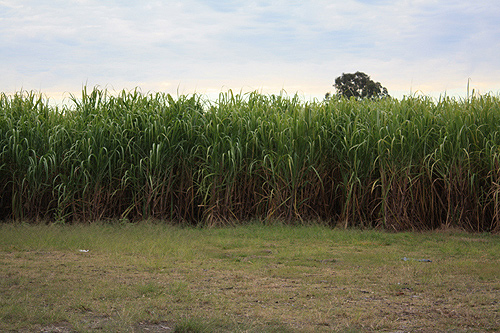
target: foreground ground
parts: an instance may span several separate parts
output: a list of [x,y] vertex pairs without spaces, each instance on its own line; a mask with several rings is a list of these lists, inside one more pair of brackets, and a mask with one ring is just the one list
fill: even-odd
[[53,225],[0,224],[0,331],[43,332],[125,331],[134,332],[242,331],[246,332],[319,331],[500,331],[500,236],[485,234],[468,234],[457,231],[391,234],[382,232],[330,229],[319,226],[302,226],[298,227],[253,225],[216,229],[182,228],[149,223],[134,224]]

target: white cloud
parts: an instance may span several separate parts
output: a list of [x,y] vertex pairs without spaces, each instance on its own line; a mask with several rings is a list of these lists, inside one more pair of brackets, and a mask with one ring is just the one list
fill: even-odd
[[243,87],[295,90],[318,96],[331,89],[334,78],[343,72],[364,71],[392,91],[407,92],[422,88],[428,93],[461,90],[469,78],[484,90],[500,90],[498,58],[500,34],[500,3],[495,0],[479,0],[472,3],[458,0],[440,1],[423,0],[387,1],[350,0],[338,1],[217,1],[211,0],[163,1],[142,1],[120,0],[45,1],[41,0],[9,1],[0,1],[0,59],[2,63],[0,91],[12,91],[20,88],[50,90],[78,91],[83,83],[113,86],[116,90],[141,85],[144,90],[168,90],[173,93],[180,88],[183,92],[208,91],[229,87],[237,91]]

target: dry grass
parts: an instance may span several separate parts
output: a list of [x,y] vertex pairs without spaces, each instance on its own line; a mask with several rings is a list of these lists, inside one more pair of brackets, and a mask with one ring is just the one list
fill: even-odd
[[[271,331],[493,331],[500,330],[500,237],[488,234],[468,234],[456,231],[447,232],[390,234],[376,231],[334,230],[318,226],[293,227],[252,225],[218,229],[177,228],[158,224],[144,223],[136,225],[109,225],[45,226],[1,225],[0,230],[0,330],[60,332],[85,331],[246,331],[254,332]],[[431,263],[401,258],[432,259]]]

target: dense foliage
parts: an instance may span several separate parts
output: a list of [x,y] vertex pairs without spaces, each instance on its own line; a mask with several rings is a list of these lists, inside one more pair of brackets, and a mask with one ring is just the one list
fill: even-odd
[[[359,71],[355,73],[344,73],[340,76],[336,78],[334,86],[337,92],[337,96],[342,97],[349,98],[353,97],[357,99],[371,98],[372,99],[384,98],[389,97],[387,88],[383,87],[380,82],[373,81],[367,74]],[[326,97],[330,97],[328,93]]]
[[500,231],[500,97],[484,96],[463,100],[445,98],[438,101],[420,97],[374,100],[337,99],[323,102],[303,102],[297,96],[221,93],[217,101],[208,101],[197,95],[174,98],[166,93],[142,94],[136,90],[112,95],[98,87],[89,92],[84,87],[81,98],[72,98],[71,104],[53,108],[41,95],[25,92],[0,96],[0,218],[11,219],[75,221],[114,218],[134,219],[155,218],[210,225],[229,223],[257,218],[287,220],[317,219],[345,226],[382,226],[389,229],[424,229],[454,226],[483,231]]

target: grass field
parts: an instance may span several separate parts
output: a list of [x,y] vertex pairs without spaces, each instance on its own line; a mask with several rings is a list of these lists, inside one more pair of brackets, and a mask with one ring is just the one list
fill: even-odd
[[134,224],[124,223],[111,224],[99,223],[70,225],[9,223],[0,225],[0,331],[86,332],[99,330],[109,332],[202,332],[371,331],[499,331],[500,324],[500,236],[485,233],[473,234],[454,230],[417,233],[392,233],[370,230],[333,229],[318,225],[287,226],[276,223],[269,225],[255,223],[223,228],[195,228],[148,222]]

